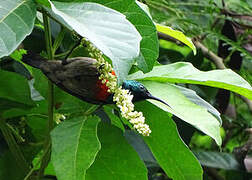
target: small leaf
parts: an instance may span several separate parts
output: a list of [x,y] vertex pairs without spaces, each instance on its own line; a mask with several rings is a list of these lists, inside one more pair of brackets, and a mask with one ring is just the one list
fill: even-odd
[[156,24],[157,31],[158,31],[165,34],[170,36],[180,41],[185,44],[193,50],[194,55],[196,55],[196,48],[190,38],[186,37],[181,31],[175,30],[174,30],[170,27],[159,24]]
[[235,92],[244,96],[252,100],[252,89],[251,85],[240,76],[233,71],[229,69],[221,70],[213,70],[205,72],[199,70],[192,66],[192,64],[183,62],[173,63],[173,64],[158,66],[154,67],[152,71],[148,73],[144,74],[140,71],[133,74],[128,77],[130,79],[149,80],[163,82],[180,83],[197,84],[226,89]]
[[97,153],[100,149],[100,144],[97,135],[97,126],[100,120],[97,116],[90,117],[80,117],[68,120],[67,120],[62,123],[52,131],[51,135],[52,141],[52,155],[51,159],[58,179],[61,180],[84,180],[86,170],[89,168],[94,161]]
[[64,22],[73,29],[79,34],[89,40],[99,49],[107,56],[112,60],[113,66],[115,71],[118,78],[119,83],[123,81],[126,77],[130,69],[134,62],[134,58],[138,57],[140,50],[140,46],[141,36],[132,24],[128,21],[124,15],[112,9],[106,7],[99,4],[87,2],[73,2],[67,3],[54,1],[51,5],[52,11],[63,19],[59,19]]
[[141,102],[136,104],[136,108],[138,111],[142,111],[146,119],[146,123],[151,127],[152,132],[149,137],[144,137],[144,140],[151,150],[155,158],[159,164],[169,177],[175,180],[202,180],[202,176],[203,172],[199,163],[192,153],[180,138],[175,124],[171,118],[171,115],[148,102]]
[[198,106],[189,100],[187,98],[177,87],[171,84],[166,83],[162,83],[147,81],[141,81],[150,92],[152,95],[157,97],[163,100],[168,103],[171,107],[171,108],[157,101],[151,100],[147,100],[149,101],[165,111],[171,112],[172,113],[181,119],[195,127],[211,137],[215,140],[218,145],[221,145],[220,126],[220,122],[212,115],[208,112],[206,108]]
[[26,36],[30,34],[33,28],[34,23],[36,15],[36,8],[35,4],[33,0],[9,0],[7,1],[1,1],[0,4],[0,58],[6,56],[12,53],[18,46]]
[[134,149],[128,144],[123,135],[120,129],[105,123],[100,123],[98,133],[99,139],[101,143],[101,150],[98,154],[94,163],[87,171],[86,176],[86,180],[117,180],[121,179],[126,180],[147,180],[147,170],[143,163]]

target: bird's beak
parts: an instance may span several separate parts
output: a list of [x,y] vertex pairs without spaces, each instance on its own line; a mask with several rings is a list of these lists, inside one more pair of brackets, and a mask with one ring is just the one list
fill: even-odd
[[170,105],[169,105],[164,101],[154,96],[149,93],[148,93],[147,97],[148,95],[148,99],[152,99],[160,102],[166,105],[171,108]]

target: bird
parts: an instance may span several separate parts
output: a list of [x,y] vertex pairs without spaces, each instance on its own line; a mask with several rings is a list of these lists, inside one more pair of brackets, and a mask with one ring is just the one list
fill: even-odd
[[[96,59],[91,58],[87,57],[79,57],[69,58],[63,61],[61,60],[47,60],[38,54],[32,53],[28,53],[23,56],[22,61],[27,64],[35,68],[40,69],[47,78],[54,84],[63,90],[72,95],[82,100],[92,104],[102,105],[109,104],[113,104],[113,94],[108,92],[108,88],[99,78],[100,74],[95,63],[97,62]],[[133,80],[125,80],[122,84],[122,88],[129,90],[133,97],[133,102],[142,101],[142,100],[151,99],[156,100],[170,107],[167,103],[160,99],[152,95],[143,84],[137,81]],[[114,70],[111,74],[115,75]]]

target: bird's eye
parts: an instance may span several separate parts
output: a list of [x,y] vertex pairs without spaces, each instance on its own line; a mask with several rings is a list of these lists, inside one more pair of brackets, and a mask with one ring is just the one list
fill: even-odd
[[140,89],[142,90],[145,89],[143,85],[140,85]]

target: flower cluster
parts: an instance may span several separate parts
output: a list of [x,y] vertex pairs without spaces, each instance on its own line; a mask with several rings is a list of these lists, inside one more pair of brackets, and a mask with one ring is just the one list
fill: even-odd
[[95,47],[92,43],[84,39],[83,42],[87,47],[89,52],[89,55],[93,58],[97,60],[96,66],[100,74],[99,78],[102,82],[104,85],[105,83],[108,88],[108,92],[110,93],[114,93],[113,100],[120,109],[122,117],[123,117],[129,120],[129,121],[137,131],[141,134],[148,137],[151,132],[150,127],[146,124],[145,123],[145,119],[142,113],[143,112],[140,112],[134,111],[134,104],[132,103],[133,95],[130,94],[129,90],[122,89],[122,86],[118,87],[117,84],[117,80],[112,68],[112,66],[106,61],[104,59],[100,50]]
[[145,124],[145,118],[141,112],[134,111],[134,104],[132,103],[133,95],[130,94],[129,90],[122,89],[120,86],[114,93],[113,100],[120,109],[122,117],[123,117],[129,120],[129,121],[137,131],[141,134],[145,136],[150,136],[148,135],[152,132],[147,124]]

